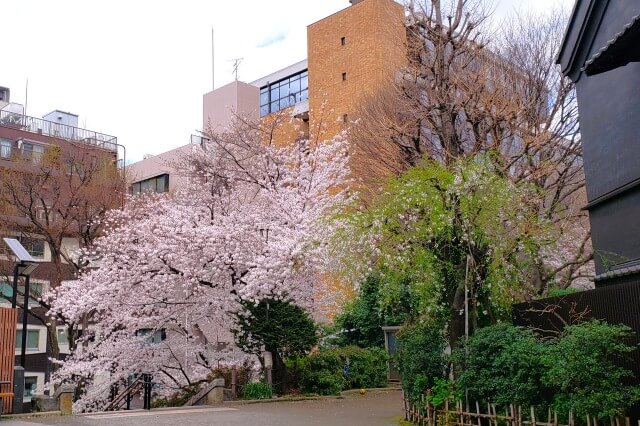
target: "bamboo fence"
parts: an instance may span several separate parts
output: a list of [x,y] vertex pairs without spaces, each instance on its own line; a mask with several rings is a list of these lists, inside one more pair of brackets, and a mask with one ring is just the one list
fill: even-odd
[[[428,397],[423,396],[421,403],[417,404],[410,401],[403,392],[405,419],[419,426],[574,426],[578,425],[595,426],[631,426],[630,417],[612,417],[605,421],[589,416],[583,421],[576,421],[572,412],[568,412],[568,424],[559,423],[557,413],[547,409],[547,415],[542,417],[536,415],[536,407],[523,408],[519,406],[511,405],[503,412],[497,410],[494,404],[480,404],[476,401],[473,407],[463,405],[463,401],[445,401],[442,406],[437,407],[430,403]],[[640,426],[640,419],[638,421],[636,426]]]

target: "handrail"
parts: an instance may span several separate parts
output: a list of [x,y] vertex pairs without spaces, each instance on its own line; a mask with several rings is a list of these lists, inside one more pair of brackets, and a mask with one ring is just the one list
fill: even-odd
[[41,134],[52,137],[79,142],[105,149],[111,151],[117,151],[117,137],[97,132],[71,126],[25,115],[5,110],[0,110],[0,126],[5,127],[10,127],[37,134]]
[[105,407],[104,411],[112,411],[117,410],[121,408],[121,404],[125,398],[129,395],[134,394],[140,391],[143,385],[142,377],[140,376],[129,385],[123,392],[118,395]]
[[132,395],[142,390],[143,391],[144,409],[151,410],[151,391],[152,387],[151,376],[150,374],[142,374],[137,376],[135,380],[128,385],[123,392],[114,397],[112,401],[105,407],[104,411],[114,411],[122,408],[122,402],[126,401],[127,405],[128,410],[131,399]]

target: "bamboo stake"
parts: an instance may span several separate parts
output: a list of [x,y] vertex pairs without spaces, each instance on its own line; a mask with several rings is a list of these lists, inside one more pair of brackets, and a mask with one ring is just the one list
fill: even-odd
[[554,411],[553,422],[554,422],[554,426],[558,426],[558,420],[557,411]]
[[477,426],[483,426],[481,425],[480,412],[479,404],[476,400],[475,406],[476,404],[477,421]]
[[[591,426],[590,416],[588,414],[587,417],[587,426]],[[640,426],[640,424],[638,425]]]
[[530,421],[531,426],[535,426],[536,424],[535,415],[535,411],[533,406],[531,406],[530,409],[531,419],[531,423]]
[[518,426],[522,426],[523,425],[522,420],[522,413],[521,406],[519,406],[515,409],[517,409],[518,422]]

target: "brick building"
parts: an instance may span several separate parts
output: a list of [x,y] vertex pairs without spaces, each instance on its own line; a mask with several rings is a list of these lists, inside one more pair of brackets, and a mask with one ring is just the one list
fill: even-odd
[[[307,58],[249,83],[235,81],[205,94],[203,98],[203,131],[219,132],[228,127],[235,114],[266,122],[277,115],[291,118],[278,127],[274,136],[276,142],[288,143],[300,137],[321,141],[333,137],[358,118],[358,108],[363,99],[385,86],[392,83],[397,71],[406,63],[406,32],[403,6],[392,0],[350,0],[351,6],[307,26]],[[165,175],[169,176],[169,185],[172,189],[171,165],[186,147],[181,147],[155,157],[151,156],[129,167],[133,175],[130,179],[132,193],[144,181]],[[182,178],[176,175],[177,183]]]
[[[229,102],[239,91],[230,91],[228,85],[205,94],[203,104],[203,129],[207,129],[208,121],[223,121],[220,117],[233,112],[265,119],[274,112],[283,111],[295,118],[294,122],[304,134],[324,138],[331,137],[342,130],[350,122],[357,118],[358,106],[362,99],[392,82],[396,72],[406,61],[406,35],[403,6],[392,0],[351,0],[351,6],[307,26],[307,59],[249,83],[240,85],[242,103]],[[221,111],[221,106],[228,106],[225,111]]]
[[[45,310],[38,305],[37,298],[54,283],[74,278],[74,268],[60,255],[60,262],[55,262],[56,253],[41,232],[46,227],[60,237],[60,250],[71,254],[82,245],[76,218],[64,217],[74,208],[89,208],[85,205],[72,206],[72,199],[77,199],[79,204],[83,199],[69,188],[83,188],[81,181],[97,170],[113,170],[114,175],[107,175],[107,180],[118,177],[118,145],[116,137],[78,127],[78,115],[55,110],[41,118],[26,116],[22,105],[10,102],[9,88],[0,88],[0,236],[18,238],[28,251],[39,263],[38,267],[31,275],[28,324],[25,372],[25,401],[29,402],[33,391],[47,381],[50,370],[51,347],[44,322]],[[0,241],[0,305],[9,305],[13,294],[12,279],[13,259]],[[61,356],[69,352],[66,327],[58,326],[56,330]],[[22,328],[22,312],[19,312],[16,359],[18,365]],[[18,306],[22,305],[24,286],[21,278],[18,288]],[[116,194],[97,194],[104,200],[122,198]],[[58,175],[47,180],[41,176],[46,167],[47,172]],[[45,166],[57,160],[59,167]],[[17,206],[26,201],[34,206]],[[110,187],[110,181],[106,181],[104,188]],[[66,187],[60,182],[69,182]]]

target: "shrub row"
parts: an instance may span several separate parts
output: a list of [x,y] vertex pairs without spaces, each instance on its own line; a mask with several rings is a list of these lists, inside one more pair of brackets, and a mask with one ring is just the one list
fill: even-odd
[[508,324],[499,324],[479,329],[449,357],[442,355],[443,342],[439,333],[424,326],[407,327],[399,337],[401,348],[396,359],[405,390],[412,399],[417,400],[428,389],[437,385],[442,388],[442,380],[447,374],[447,365],[453,364],[458,379],[452,388],[452,394],[467,394],[470,400],[490,402],[499,407],[506,407],[512,404],[550,408],[563,416],[572,410],[578,419],[589,415],[603,418],[619,415],[640,399],[640,387],[628,384],[633,372],[627,369],[629,354],[635,349],[626,343],[631,335],[630,328],[620,325],[610,325],[596,320],[582,324],[569,326],[555,339],[541,341],[531,331]]
[[361,348],[354,346],[347,347],[322,349],[305,357],[289,361],[289,369],[297,371],[300,390],[304,393],[311,393],[323,395],[339,394],[343,390],[357,388],[368,388],[385,386],[387,382],[387,362],[388,358],[385,351],[380,348]]

